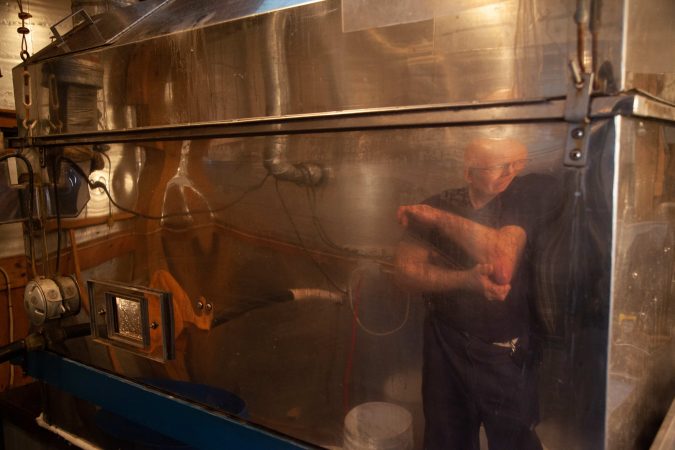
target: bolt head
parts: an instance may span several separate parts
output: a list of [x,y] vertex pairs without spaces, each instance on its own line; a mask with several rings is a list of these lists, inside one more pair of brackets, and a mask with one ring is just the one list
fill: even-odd
[[570,152],[569,156],[572,161],[577,161],[581,160],[582,156],[582,152],[580,150],[576,149]]
[[574,128],[571,132],[571,136],[575,139],[579,139],[583,138],[585,133],[584,132],[583,128]]

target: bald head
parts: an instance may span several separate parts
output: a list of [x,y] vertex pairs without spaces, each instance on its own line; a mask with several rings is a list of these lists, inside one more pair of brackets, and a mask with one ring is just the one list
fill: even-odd
[[466,148],[464,158],[466,168],[486,168],[508,163],[514,161],[527,159],[528,151],[526,146],[519,141],[511,139],[476,138],[469,143]]
[[528,152],[526,147],[519,141],[512,139],[500,139],[478,138],[471,141],[465,150],[465,165],[464,176],[468,185],[470,198],[474,207],[481,207],[502,192],[506,190],[513,180],[526,165]]

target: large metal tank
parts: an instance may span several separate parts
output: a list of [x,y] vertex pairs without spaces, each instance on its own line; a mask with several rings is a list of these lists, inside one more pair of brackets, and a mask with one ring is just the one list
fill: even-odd
[[[17,113],[24,137],[13,143],[37,160],[63,154],[76,161],[91,182],[88,203],[76,219],[102,222],[70,234],[80,247],[104,238],[112,243],[107,256],[76,274],[81,284],[89,284],[88,305],[70,322],[92,322],[94,338],[68,342],[57,353],[142,383],[188,382],[236,394],[247,406],[236,413],[247,422],[315,446],[342,447],[348,410],[371,401],[399,405],[410,413],[414,447],[421,448],[424,425],[421,397],[423,299],[401,288],[395,278],[394,255],[405,232],[396,219],[396,209],[465,183],[463,160],[466,146],[476,138],[511,138],[527,145],[529,164],[520,175],[539,174],[549,180],[547,190],[560,193],[556,204],[542,204],[539,191],[527,197],[532,215],[555,216],[535,243],[533,284],[542,350],[539,365],[540,422],[536,430],[547,449],[646,447],[673,395],[673,231],[675,116],[675,65],[654,42],[673,42],[673,31],[662,21],[675,17],[672,1],[656,1],[647,9],[634,2],[565,2],[542,0],[486,0],[451,2],[307,1],[146,1],[85,20],[14,71]],[[68,402],[48,402],[53,422],[105,447],[123,437],[103,434],[91,408],[77,405],[64,414]],[[143,318],[162,317],[164,308],[173,309],[173,324],[148,320],[156,329],[173,328],[173,336],[155,339],[152,330],[139,331]],[[124,312],[131,322],[109,320],[112,308]],[[133,302],[134,295],[149,297],[147,310]],[[28,89],[32,98],[29,107],[20,106]]]

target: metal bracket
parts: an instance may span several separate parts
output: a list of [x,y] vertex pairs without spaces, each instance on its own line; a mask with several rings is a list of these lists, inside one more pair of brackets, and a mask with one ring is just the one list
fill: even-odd
[[587,157],[590,135],[590,129],[589,125],[590,121],[588,117],[590,105],[590,95],[592,91],[593,81],[593,74],[589,73],[579,73],[575,71],[573,66],[574,82],[569,84],[566,100],[564,119],[569,122],[566,142],[564,163],[566,166],[581,167],[585,166]]
[[564,162],[564,166],[581,167],[585,167],[587,159],[590,137],[590,123],[572,123],[568,125],[568,131],[566,143]]
[[47,162],[46,154],[48,150],[44,147],[39,147],[38,150],[39,160],[39,164],[42,169],[46,168]]

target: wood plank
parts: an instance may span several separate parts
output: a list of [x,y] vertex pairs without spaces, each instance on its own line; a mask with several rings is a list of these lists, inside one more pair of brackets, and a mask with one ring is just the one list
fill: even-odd
[[17,128],[17,124],[16,113],[14,110],[10,110],[0,109],[0,128]]
[[[64,230],[84,228],[91,226],[100,225],[112,222],[116,222],[128,220],[135,218],[135,216],[131,214],[122,212],[123,213],[116,213],[111,216],[105,216],[86,218],[62,219],[61,222],[61,228]],[[57,230],[57,226],[56,219],[49,219],[45,225],[46,230],[49,232]]]
[[[13,340],[15,341],[26,337],[30,329],[30,324],[23,307],[24,287],[11,288],[11,290],[12,306],[14,327],[13,334]],[[13,386],[17,386],[25,384],[33,379],[24,375],[22,369],[9,363],[0,364],[0,393],[8,387],[10,380],[10,371],[13,371],[14,375]],[[0,290],[0,345],[7,345],[9,342],[9,319],[6,289]]]
[[[77,243],[77,250],[79,262],[79,270],[85,270],[97,266],[117,257],[125,255],[136,250],[136,236],[132,233],[127,232],[110,235],[110,236],[81,244]],[[75,268],[75,263],[71,249],[67,250],[62,253],[63,267]]]
[[[0,265],[7,273],[10,279],[13,323],[13,333],[12,340],[16,341],[24,337],[28,334],[30,327],[29,321],[23,307],[24,289],[28,281],[28,261],[24,254],[0,259]],[[10,343],[9,316],[9,303],[7,295],[6,282],[4,276],[0,275],[0,345],[6,345]],[[0,366],[0,393],[8,387],[10,380],[10,371],[14,372],[13,386],[19,386],[32,380],[23,374],[21,368],[5,363]]]
[[[24,287],[28,281],[28,259],[23,255],[16,256],[8,257],[0,259],[0,266],[8,273],[10,280],[10,285],[14,288]],[[0,274],[0,290],[6,290],[6,282],[3,276]]]

